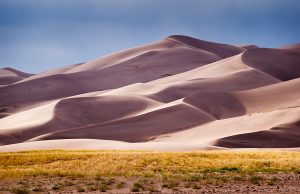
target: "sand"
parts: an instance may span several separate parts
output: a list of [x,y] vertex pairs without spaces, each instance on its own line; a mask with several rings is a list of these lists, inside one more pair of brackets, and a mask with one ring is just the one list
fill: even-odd
[[272,148],[299,149],[300,123],[300,51],[297,44],[278,48],[260,48],[254,45],[236,46],[210,42],[180,35],[174,35],[157,42],[122,51],[93,60],[48,71],[34,75],[7,68],[0,70],[0,106],[1,110],[0,133],[0,151],[10,151],[44,149],[93,149],[178,150],[257,148]]

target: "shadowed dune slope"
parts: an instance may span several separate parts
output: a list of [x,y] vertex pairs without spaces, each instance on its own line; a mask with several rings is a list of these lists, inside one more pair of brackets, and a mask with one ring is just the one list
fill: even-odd
[[275,126],[268,130],[251,133],[242,134],[228,137],[220,139],[214,144],[217,146],[231,148],[252,148],[254,144],[257,148],[287,148],[300,147],[300,118],[298,121],[291,123]]
[[241,47],[230,45],[217,43],[201,40],[186,36],[180,35],[172,35],[167,38],[167,40],[171,40],[182,43],[183,44],[191,46],[191,47],[201,49],[214,53],[223,58],[226,58],[240,53],[247,50]]
[[50,134],[35,138],[34,140],[57,139],[66,139],[87,138],[100,139],[115,140],[131,142],[139,142],[151,140],[154,137],[161,134],[173,132],[184,129],[197,124],[208,122],[214,120],[214,118],[198,109],[182,103],[179,103],[172,106],[161,109],[133,117],[110,123],[103,124],[62,131]]
[[246,110],[242,103],[230,93],[222,92],[212,92],[204,93],[206,92],[202,92],[184,98],[184,102],[185,102],[194,106],[204,111],[213,116],[217,119],[222,119],[240,116],[246,114]]
[[274,49],[258,48],[256,49],[251,49],[246,51],[242,56],[242,61],[249,66],[255,68],[264,72],[283,81],[294,79],[300,77],[300,49]]
[[[15,69],[9,68],[1,68],[0,71],[0,96],[1,94],[1,88],[4,88],[19,81],[27,78],[28,77],[33,76],[33,74],[30,74],[19,71]],[[19,106],[18,105],[14,105],[10,107],[7,106],[10,106],[6,104],[1,102],[1,98],[0,100],[0,119],[4,117],[8,116],[19,110]],[[7,98],[13,98],[16,96],[11,95],[9,96],[5,97]],[[6,99],[2,100],[5,101],[5,100]]]

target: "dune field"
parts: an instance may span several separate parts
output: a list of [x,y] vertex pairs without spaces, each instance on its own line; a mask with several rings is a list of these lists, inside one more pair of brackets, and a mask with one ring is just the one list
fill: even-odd
[[273,148],[298,150],[300,146],[300,44],[289,45],[279,48],[261,48],[254,45],[237,46],[210,42],[182,35],[174,35],[156,42],[118,52],[89,61],[51,70],[33,75],[10,68],[0,69],[0,152],[47,149],[88,150],[140,150],[173,151],[213,149],[220,150],[248,148],[261,149]]

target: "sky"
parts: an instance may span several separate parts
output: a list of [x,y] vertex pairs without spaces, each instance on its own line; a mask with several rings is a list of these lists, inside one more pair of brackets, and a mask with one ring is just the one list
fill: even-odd
[[30,73],[37,73],[62,66],[79,63],[90,60],[121,50],[145,44],[162,39],[170,35],[179,34],[191,36],[200,39],[216,42],[231,44],[254,44],[264,47],[276,48],[288,44],[300,42],[300,1],[296,0],[0,0],[0,67],[10,67]]

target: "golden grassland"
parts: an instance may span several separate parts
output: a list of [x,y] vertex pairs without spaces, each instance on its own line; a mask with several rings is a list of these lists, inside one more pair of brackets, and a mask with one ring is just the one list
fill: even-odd
[[68,151],[55,150],[51,151],[34,151],[22,152],[0,153],[0,179],[16,179],[28,177],[42,176],[61,177],[67,176],[82,177],[142,177],[165,178],[175,178],[182,179],[196,175],[200,173],[235,173],[248,174],[260,172],[266,173],[289,172],[300,172],[300,152],[282,151],[209,151],[187,152],[163,152],[129,151]]

